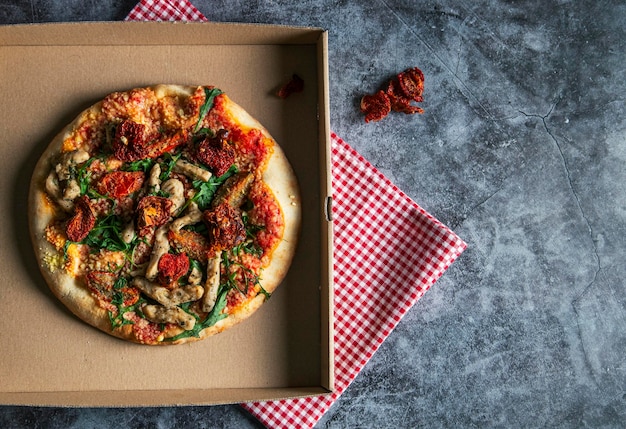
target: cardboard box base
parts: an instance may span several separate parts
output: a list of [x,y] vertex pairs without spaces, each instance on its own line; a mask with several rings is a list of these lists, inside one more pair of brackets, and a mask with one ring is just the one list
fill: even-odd
[[[0,148],[0,210],[8,214],[2,222],[0,260],[0,315],[3,327],[0,331],[0,404],[96,406],[133,406],[231,403],[321,394],[333,389],[332,300],[332,226],[324,215],[326,198],[331,196],[328,103],[327,33],[320,29],[273,26],[203,23],[143,23],[119,22],[0,26],[1,123]],[[298,249],[288,276],[266,304],[248,320],[223,333],[200,342],[180,346],[154,347],[129,344],[92,328],[69,313],[49,291],[39,272],[29,240],[26,207],[30,177],[37,159],[54,136],[81,111],[109,93],[159,83],[217,86],[266,126],[284,150],[300,181],[303,210],[303,222]],[[295,72],[305,80],[305,91],[282,101],[274,91]]]

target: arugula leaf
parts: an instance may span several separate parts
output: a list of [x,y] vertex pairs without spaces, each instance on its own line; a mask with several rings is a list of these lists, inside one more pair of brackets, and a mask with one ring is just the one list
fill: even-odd
[[238,171],[237,166],[233,165],[223,175],[216,178],[212,176],[207,182],[200,180],[194,180],[191,185],[196,189],[196,193],[190,201],[195,201],[201,211],[208,209],[218,188],[230,177]]
[[205,94],[205,101],[200,108],[198,121],[193,131],[195,133],[200,130],[201,123],[207,114],[210,109],[212,108],[215,97],[223,93],[221,90],[216,88],[210,89],[206,87],[204,88]]
[[168,179],[176,163],[181,157],[182,153],[174,155],[166,152],[164,155],[164,162],[162,167],[162,171],[159,177],[160,181],[164,181]]
[[90,187],[91,177],[91,172],[87,171],[87,169],[96,159],[96,157],[91,157],[86,161],[78,168],[74,167],[70,167],[70,175],[75,177],[79,185],[80,191],[80,195],[84,195],[88,193]]
[[122,168],[122,170],[127,171],[138,171],[149,172],[153,166],[155,162],[154,160],[148,158],[130,162],[126,163]]
[[93,228],[81,243],[89,245],[91,248],[100,249],[129,252],[133,246],[122,239],[122,231],[124,227],[124,223],[120,217],[114,214],[111,214],[98,220]]
[[[259,275],[254,272],[253,270],[237,261],[230,259],[227,251],[222,251],[222,262],[225,267],[225,271],[230,274],[225,280],[222,286],[228,289],[234,289],[247,296],[249,287],[258,285],[261,289],[259,293],[264,294],[266,299],[270,298],[271,294],[266,291],[261,285]],[[241,274],[243,280],[244,288],[240,288],[239,284],[236,280],[237,274]],[[240,248],[236,247],[231,250],[231,254],[236,257],[241,252]],[[231,266],[236,267],[235,271],[231,272]]]

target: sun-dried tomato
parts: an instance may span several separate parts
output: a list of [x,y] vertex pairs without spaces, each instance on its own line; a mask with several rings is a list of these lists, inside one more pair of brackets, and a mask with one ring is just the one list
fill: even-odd
[[391,110],[408,114],[423,113],[423,109],[419,107],[415,106],[411,104],[411,99],[405,96],[405,94],[399,89],[399,85],[398,80],[394,79],[390,81],[386,92],[390,100],[391,104]]
[[187,130],[181,130],[172,135],[167,135],[152,141],[146,150],[144,158],[154,159],[166,153],[172,152],[176,148],[187,143],[189,139],[189,134]]
[[66,232],[70,241],[79,242],[86,238],[95,225],[96,221],[96,217],[90,204],[89,198],[84,194],[75,201],[73,217],[69,221],[66,228]]
[[212,210],[205,211],[203,214],[203,220],[207,227],[212,247],[217,250],[223,250],[233,248],[245,240],[246,236],[245,226],[238,210],[234,209],[228,202],[224,202]]
[[168,238],[173,247],[182,253],[186,253],[190,258],[198,260],[202,263],[206,263],[210,249],[209,244],[205,237],[201,234],[193,231],[181,229],[183,230],[172,230],[168,231]]
[[367,122],[380,120],[387,116],[391,110],[391,105],[389,97],[384,91],[381,90],[373,95],[368,94],[363,96],[360,103],[360,108],[363,113],[365,113],[365,121]]
[[145,176],[142,171],[129,172],[123,171],[113,171],[103,176],[96,186],[96,190],[102,195],[117,199],[122,198],[141,189]]
[[414,67],[397,74],[394,78],[390,79],[385,90],[380,90],[376,94],[363,96],[361,103],[361,110],[365,115],[365,122],[377,121],[385,117],[391,111],[401,112],[407,114],[424,113],[423,109],[410,103],[423,101],[424,79],[423,73],[418,67]]
[[423,98],[422,96],[424,88],[424,76],[422,71],[418,68],[414,67],[398,74],[397,79],[398,79],[399,87],[406,98],[418,102],[422,102]]
[[158,260],[158,276],[160,283],[168,286],[172,285],[174,288],[178,279],[188,272],[190,264],[189,259],[185,253],[176,254],[166,253]]
[[299,93],[303,91],[304,87],[304,81],[297,74],[293,74],[290,80],[283,85],[277,92],[278,97],[285,99],[291,95],[295,93]]
[[233,165],[235,158],[235,152],[233,147],[227,142],[228,131],[222,129],[213,137],[207,137],[198,144],[196,152],[196,156],[198,160],[209,167],[215,176],[219,177],[225,173]]
[[170,211],[173,204],[171,200],[167,198],[155,196],[145,196],[139,202],[137,208],[137,226],[139,230],[139,235],[143,236],[152,230],[161,226],[167,222],[170,216]]
[[146,157],[147,145],[149,138],[145,125],[128,120],[125,120],[117,126],[115,135],[112,142],[113,151],[116,158],[122,161],[129,162],[140,160]]

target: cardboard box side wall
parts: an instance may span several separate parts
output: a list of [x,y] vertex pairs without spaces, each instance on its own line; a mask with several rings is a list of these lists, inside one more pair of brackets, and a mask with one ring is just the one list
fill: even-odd
[[[85,46],[92,45],[99,46],[106,45],[121,46],[125,45],[136,46],[164,45],[173,46],[205,45],[209,44],[238,45],[257,45],[290,44],[301,45],[317,43],[322,29],[310,27],[298,27],[275,25],[192,22],[122,22],[80,22],[45,24],[21,24],[0,26],[0,44],[7,46]],[[80,32],[81,38],[67,37]],[[168,26],[167,31],[163,32],[163,26]]]
[[[326,276],[322,280],[321,290],[322,302],[321,301],[322,312],[331,315],[328,319],[322,318],[322,380],[328,380],[328,384],[323,386],[332,391],[334,387],[334,357],[333,340],[334,334],[333,311],[333,279],[332,266],[328,265],[332,263],[331,259],[322,257],[322,266],[321,271]],[[320,158],[323,171],[331,172],[330,122],[329,115],[324,113],[325,108],[330,104],[328,90],[329,86],[328,65],[328,32],[323,32],[318,43],[318,73],[322,80],[319,90],[320,110],[319,120],[320,134],[327,144],[320,144]],[[322,229],[321,233],[323,254],[332,256],[333,248],[332,211],[332,182],[330,173],[320,175],[322,195],[326,195],[324,202],[324,219],[327,221],[322,223]]]
[[[100,406],[206,404],[262,400],[317,394],[332,390],[332,275],[326,271],[332,269],[332,227],[322,214],[325,198],[330,195],[330,149],[328,135],[328,84],[325,39],[323,30],[282,27],[228,24],[122,23],[81,23],[77,24],[42,24],[0,27],[0,73],[3,77],[0,123],[5,131],[0,137],[0,167],[6,173],[0,181],[0,209],[11,215],[0,232],[0,240],[11,245],[0,248],[0,314],[4,314],[4,329],[0,331],[3,352],[0,358],[0,404]],[[266,304],[246,322],[216,336],[190,345],[170,347],[148,347],[125,343],[94,329],[72,316],[52,295],[40,276],[29,239],[24,210],[30,177],[40,154],[58,131],[82,110],[109,92],[162,82],[218,85],[269,129],[288,155],[300,182],[304,215],[299,248],[288,276]],[[295,72],[302,74],[307,86],[304,92],[282,101],[273,95],[276,88]],[[187,363],[172,371],[171,361]],[[99,43],[96,35],[110,35]]]

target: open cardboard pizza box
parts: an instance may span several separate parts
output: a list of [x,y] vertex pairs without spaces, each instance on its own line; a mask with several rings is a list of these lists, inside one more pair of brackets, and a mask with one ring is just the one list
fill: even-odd
[[[319,29],[272,26],[206,23],[144,23],[118,22],[0,26],[0,130],[0,187],[2,219],[0,257],[0,404],[91,406],[137,406],[232,403],[322,394],[333,390],[332,300],[332,236],[327,204],[331,195],[327,52],[327,33]],[[300,181],[303,217],[298,249],[286,280],[254,316],[225,332],[199,342],[174,346],[142,346],[116,339],[75,318],[48,290],[34,258],[27,224],[27,201],[30,178],[37,159],[56,133],[84,109],[110,92],[161,83],[216,85],[266,126],[285,151]],[[296,72],[305,82],[305,90],[284,100],[275,96],[276,90]]]

